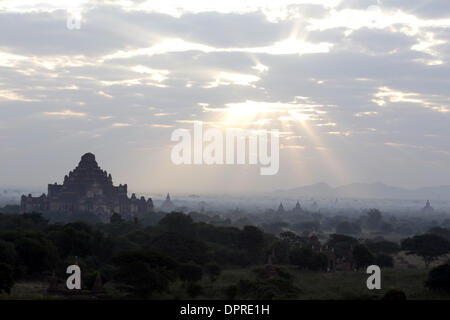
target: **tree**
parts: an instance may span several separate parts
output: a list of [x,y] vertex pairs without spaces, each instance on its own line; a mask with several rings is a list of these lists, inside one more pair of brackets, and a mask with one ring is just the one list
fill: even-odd
[[343,221],[336,226],[336,233],[341,234],[350,234],[354,235],[362,233],[361,232],[361,228],[359,225],[359,224],[353,222]]
[[54,268],[58,259],[57,249],[56,248],[51,241],[47,240],[41,233],[33,236],[32,235],[20,238],[15,242],[18,255],[18,263],[26,268],[27,274],[33,274],[42,273],[43,271],[50,270]]
[[54,242],[58,249],[58,250],[62,257],[65,257],[73,255],[74,256],[84,257],[93,254],[93,249],[96,244],[93,237],[93,232],[92,228],[89,224],[82,222],[76,222],[67,224],[63,227],[50,233],[49,238]]
[[258,263],[261,258],[264,245],[264,233],[258,228],[254,226],[245,226],[241,233],[239,235],[239,247],[247,251],[249,255],[254,263]]
[[204,242],[197,240],[193,238],[174,233],[165,233],[158,236],[152,240],[149,246],[149,249],[166,255],[180,262],[186,263],[192,261],[198,264],[204,264],[208,259],[208,255],[207,248]]
[[379,266],[380,268],[387,267],[394,267],[394,260],[391,255],[386,254],[382,253],[377,255],[376,255],[374,260],[374,264]]
[[2,214],[0,221],[0,230],[35,230],[35,231],[39,230],[43,230],[48,224],[48,220],[44,219],[41,213],[32,212],[34,213],[14,214]]
[[382,220],[382,216],[381,212],[377,209],[370,209],[367,214],[367,224],[368,228],[373,230],[378,229],[380,225]]
[[407,254],[415,254],[423,258],[426,267],[428,268],[431,262],[435,261],[441,256],[450,252],[450,242],[443,238],[439,236],[432,234],[424,234],[405,239],[401,243],[402,249],[407,251]]
[[283,242],[288,243],[290,247],[294,247],[298,246],[300,247],[306,245],[308,241],[309,240],[305,237],[298,236],[298,235],[290,231],[285,231],[280,234],[280,238]]
[[148,264],[140,261],[134,261],[121,267],[116,277],[117,282],[127,285],[121,288],[131,293],[140,298],[148,298],[155,292],[162,292],[168,289],[169,282],[166,277],[161,277],[159,273]]
[[238,288],[229,287],[226,293],[234,298],[243,299],[251,299],[266,300],[281,299],[279,300],[288,299],[296,299],[300,290],[294,285],[293,281],[280,278],[272,278],[263,280],[259,279],[254,281],[245,279],[241,279],[236,286]]
[[379,228],[379,229],[382,233],[387,234],[392,233],[394,229],[392,225],[389,223],[385,222],[381,222],[381,224]]
[[433,227],[426,233],[433,234],[434,234],[442,237],[449,241],[450,241],[450,229],[437,227]]
[[146,298],[151,297],[154,292],[163,292],[167,290],[170,282],[176,280],[175,271],[177,267],[177,263],[171,259],[163,255],[148,251],[132,251],[123,253],[114,258],[113,260],[118,269],[115,277],[116,281],[122,284],[122,289],[131,293],[131,294],[140,298]]
[[327,247],[333,248],[335,253],[338,258],[346,257],[349,253],[352,248],[358,244],[358,240],[352,237],[344,235],[336,234],[332,234],[326,244]]
[[384,240],[380,241],[366,240],[365,244],[368,248],[373,254],[382,254],[380,253],[387,254],[394,254],[400,251],[400,247],[397,243],[389,241]]
[[372,254],[365,245],[361,244],[359,244],[353,248],[353,252],[352,252],[355,263],[355,266],[357,269],[364,268],[374,263],[374,258]]
[[178,268],[178,274],[181,280],[185,282],[193,282],[201,280],[202,276],[203,276],[203,272],[201,267],[195,264],[191,263],[186,263],[188,264],[181,264]]
[[176,233],[181,234],[185,236],[194,237],[195,235],[195,226],[193,221],[191,217],[183,213],[177,212],[173,212],[168,214],[160,220],[158,225],[166,231],[172,233]]
[[264,224],[262,226],[265,232],[271,233],[275,235],[279,235],[282,231],[283,233],[283,229],[289,226],[289,224],[285,222],[279,221],[281,222],[276,222]]
[[203,293],[203,287],[198,283],[194,282],[190,282],[187,287],[186,291],[191,298],[194,298]]
[[428,279],[426,282],[425,286],[433,290],[442,291],[449,293],[450,293],[450,264],[446,262],[446,264],[441,265],[432,269],[429,273]]
[[10,294],[12,288],[14,284],[13,273],[13,268],[9,265],[4,263],[0,263],[0,294],[3,292]]
[[272,262],[279,264],[284,264],[289,263],[289,252],[291,248],[291,244],[288,241],[284,240],[279,240],[275,242],[274,242],[272,246],[272,250],[274,254],[274,261]]
[[206,272],[209,277],[211,281],[211,282],[215,282],[220,275],[222,270],[221,271],[221,267],[217,264],[210,264],[206,265]]
[[17,258],[17,253],[15,247],[13,243],[1,240],[0,241],[0,261],[9,265],[13,266],[16,264]]
[[328,262],[328,258],[323,254],[315,252],[308,248],[293,248],[290,253],[290,262],[295,265],[302,269],[306,269],[314,271],[326,270]]
[[121,215],[117,213],[113,213],[113,214],[110,218],[110,223],[115,224],[119,224],[123,222],[124,220]]
[[390,289],[385,293],[381,299],[383,300],[392,301],[406,300],[406,296],[404,292],[402,290],[396,289]]
[[308,234],[314,231],[318,231],[320,228],[320,223],[316,221],[306,221],[308,222],[303,222],[297,223],[292,226],[293,229],[299,233],[301,233],[306,231]]

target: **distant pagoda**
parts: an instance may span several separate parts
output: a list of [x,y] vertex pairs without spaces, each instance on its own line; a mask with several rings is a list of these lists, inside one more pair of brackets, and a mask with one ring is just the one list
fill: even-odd
[[430,214],[434,213],[434,209],[431,205],[429,200],[427,200],[426,203],[425,207],[422,209],[422,213],[426,214]]
[[277,210],[277,214],[281,214],[285,213],[285,210],[281,202],[280,203]]
[[302,209],[300,204],[299,201],[297,201],[295,206],[292,210],[293,213],[302,213],[303,211],[303,209]]
[[43,194],[39,197],[35,197],[22,195],[21,200],[21,212],[58,212],[67,214],[84,213],[91,213],[97,215],[103,222],[108,222],[113,213],[117,213],[127,218],[141,214],[145,214],[153,211],[153,203],[151,197],[147,200],[142,196],[139,200],[133,192],[130,199],[127,194],[127,184],[116,186],[113,185],[112,176],[98,166],[94,154],[90,153],[86,153],[81,158],[81,160],[76,168],[64,177],[64,181],[62,185],[56,183],[48,185],[48,195]]
[[175,206],[171,200],[170,195],[169,193],[168,193],[165,200],[162,204],[160,208],[160,211],[166,212],[170,212],[175,210]]

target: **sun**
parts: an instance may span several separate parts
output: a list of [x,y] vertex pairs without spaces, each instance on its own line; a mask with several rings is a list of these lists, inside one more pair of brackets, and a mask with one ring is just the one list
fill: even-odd
[[257,121],[270,111],[268,109],[264,104],[252,101],[247,101],[243,103],[234,103],[228,104],[228,109],[226,113],[226,117],[231,121],[239,123],[249,123]]
[[227,125],[238,125],[242,127],[260,126],[270,124],[274,124],[275,121],[285,122],[292,121],[302,122],[310,119],[310,112],[305,108],[297,104],[274,102],[265,102],[247,100],[244,102],[226,104],[226,108],[221,109],[222,113],[220,117],[223,123]]

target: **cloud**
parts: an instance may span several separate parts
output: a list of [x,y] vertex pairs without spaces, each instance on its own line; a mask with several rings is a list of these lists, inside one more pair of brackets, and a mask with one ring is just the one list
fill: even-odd
[[45,112],[44,113],[45,115],[52,116],[73,117],[83,117],[87,116],[87,114],[82,112],[76,112],[69,110],[65,110],[63,111]]
[[161,124],[152,124],[152,127],[157,128],[171,128],[175,127],[173,125]]
[[16,92],[12,90],[0,90],[0,101],[2,100],[6,100],[19,101],[28,102],[35,101],[35,100],[28,98],[25,97],[19,93]]
[[[447,97],[442,97],[431,97],[434,101],[427,100],[427,98],[417,93],[411,92],[406,92],[396,91],[390,88],[386,87],[380,87],[377,93],[374,94],[373,102],[382,107],[386,106],[389,103],[409,103],[418,104],[423,107],[438,112],[442,113],[446,113],[450,112],[450,103]],[[442,102],[438,103],[440,99]]]
[[299,145],[287,145],[281,144],[280,147],[282,149],[297,149],[301,150],[305,149],[305,146]]
[[[317,5],[282,3],[246,7],[240,2],[226,2],[221,5],[182,3],[177,11],[157,1],[142,2],[131,7],[125,2],[96,1],[80,5],[81,29],[68,30],[66,26],[67,17],[74,12],[44,2],[34,12],[30,6],[0,11],[0,29],[8,31],[0,38],[0,127],[2,131],[1,148],[17,147],[12,159],[27,159],[28,150],[52,154],[55,149],[63,151],[69,162],[86,148],[103,152],[105,157],[125,163],[142,160],[142,165],[131,170],[133,178],[146,188],[148,179],[141,180],[144,172],[150,172],[148,162],[163,168],[168,159],[147,150],[165,150],[170,139],[167,128],[186,127],[199,120],[209,125],[221,128],[232,126],[260,129],[281,129],[284,149],[292,149],[291,156],[303,146],[305,152],[298,152],[301,162],[308,171],[288,166],[288,158],[272,186],[296,180],[337,182],[341,176],[321,165],[322,153],[332,162],[350,168],[356,177],[385,179],[389,182],[409,181],[410,174],[377,171],[372,168],[397,168],[396,163],[405,163],[403,150],[409,150],[417,161],[410,161],[405,168],[418,173],[415,184],[450,180],[450,169],[446,168],[449,128],[449,50],[450,23],[446,17],[444,3],[420,2],[423,12],[404,1],[344,1]],[[419,163],[441,163],[440,172],[421,174]],[[424,151],[412,148],[393,148],[384,142],[430,147]],[[363,163],[355,155],[366,155]]]
[[359,117],[363,117],[376,115],[379,113],[376,111],[367,111],[365,112],[358,112],[354,114],[354,116]]

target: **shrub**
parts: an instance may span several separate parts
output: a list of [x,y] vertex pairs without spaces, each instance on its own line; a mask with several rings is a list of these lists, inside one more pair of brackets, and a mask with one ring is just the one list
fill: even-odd
[[386,292],[382,298],[382,300],[406,300],[406,296],[404,292],[402,290],[396,289],[390,289],[390,290]]
[[328,258],[323,254],[314,252],[310,249],[306,248],[296,248],[291,250],[290,255],[290,262],[295,265],[302,269],[306,269],[314,271],[326,270],[328,262]]
[[186,291],[190,297],[194,298],[202,294],[203,292],[203,287],[199,284],[195,282],[191,282],[188,286],[186,290]]
[[178,274],[181,280],[187,282],[193,282],[201,280],[202,276],[203,276],[203,272],[201,267],[195,264],[189,263],[185,264],[181,264],[178,268]]
[[210,278],[211,282],[213,282],[217,280],[217,279],[220,275],[222,270],[221,271],[221,267],[217,264],[208,264],[205,268],[206,273],[207,273]]
[[9,265],[4,263],[0,263],[0,293],[5,292],[10,295],[10,292],[14,284],[13,273],[13,268]]
[[271,300],[276,299],[291,299],[296,298],[300,290],[294,286],[291,281],[283,279],[277,278],[272,279],[251,281],[252,280],[240,280],[237,285],[237,294],[239,298],[246,299]]
[[450,264],[446,262],[446,264],[441,265],[434,268],[429,272],[428,280],[426,282],[425,286],[433,290],[439,291],[443,291],[449,293],[450,293]]
[[379,266],[380,268],[387,267],[394,267],[394,260],[392,257],[392,256],[385,254],[380,254],[375,256],[374,264]]
[[357,269],[364,268],[374,263],[374,258],[370,251],[369,251],[365,245],[361,244],[358,244],[353,250],[353,257],[355,261],[355,265]]

